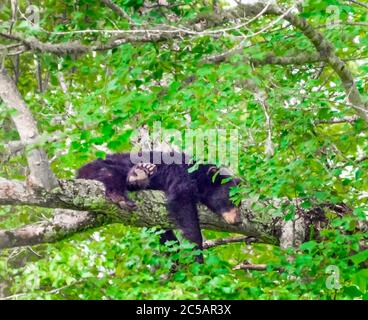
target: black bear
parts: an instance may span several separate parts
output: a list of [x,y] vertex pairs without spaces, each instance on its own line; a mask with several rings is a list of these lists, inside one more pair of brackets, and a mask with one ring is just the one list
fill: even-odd
[[[187,156],[183,153],[176,153],[176,163],[167,164],[167,159],[173,159],[172,154],[156,152],[146,152],[143,158],[137,154],[124,153],[108,155],[105,160],[97,159],[85,165],[78,170],[77,178],[98,180],[104,183],[107,197],[113,202],[126,209],[134,209],[136,204],[127,197],[127,191],[134,191],[146,189],[165,191],[169,216],[182,232],[185,238],[195,243],[198,248],[202,250],[202,239],[197,210],[197,202],[202,203],[215,213],[221,215],[229,224],[236,224],[240,222],[240,212],[238,207],[230,200],[229,193],[230,188],[236,186],[240,179],[234,178],[223,172],[213,165],[205,164],[199,164],[195,170],[189,170],[194,163],[186,164]],[[161,243],[171,240],[177,240],[172,230],[166,230],[161,236]],[[133,163],[130,159],[142,159],[146,159],[139,163]],[[200,255],[197,260],[202,262],[204,258]]]

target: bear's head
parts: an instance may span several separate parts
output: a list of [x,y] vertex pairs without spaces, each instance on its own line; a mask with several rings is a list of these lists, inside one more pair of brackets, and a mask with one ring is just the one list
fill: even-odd
[[199,188],[199,194],[201,202],[207,206],[212,211],[222,216],[228,224],[237,224],[241,222],[240,210],[239,206],[235,205],[230,198],[230,189],[238,185],[240,181],[240,179],[233,177],[229,170],[211,165],[204,165],[199,169],[200,173],[200,176],[198,188]]

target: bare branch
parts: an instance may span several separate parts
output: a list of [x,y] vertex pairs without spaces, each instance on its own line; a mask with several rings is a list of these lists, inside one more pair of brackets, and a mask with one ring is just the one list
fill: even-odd
[[265,264],[250,264],[245,262],[237,265],[233,267],[233,270],[252,270],[263,271],[267,270],[267,265]]
[[6,46],[0,45],[0,63],[2,58],[8,56],[12,57],[13,56],[17,56],[22,53],[28,50],[27,49],[22,43],[15,43]]
[[265,153],[268,157],[272,157],[274,154],[274,145],[272,139],[272,120],[270,114],[270,108],[267,102],[266,93],[264,92],[258,91],[256,92],[255,93],[255,97],[261,106],[265,115],[266,121],[267,132],[267,136],[265,144]]
[[[67,95],[68,97],[68,87],[63,74],[60,70],[57,75],[59,82],[61,88],[66,97]],[[66,111],[68,115],[74,115],[74,112],[72,103],[70,101],[66,101],[65,104]]]
[[85,229],[98,227],[106,222],[103,215],[98,215],[83,211],[63,210],[56,210],[55,214],[51,221],[47,221],[40,223],[30,225],[14,230],[0,230],[0,249],[14,247],[34,245],[36,244],[54,242],[60,240],[71,234],[85,230]]
[[13,27],[17,19],[17,11],[18,5],[17,0],[10,0],[11,8],[11,19],[10,23],[9,34],[13,33],[12,32]]
[[14,74],[14,83],[17,85],[19,78],[20,71],[19,69],[20,61],[20,57],[18,53],[17,55],[11,56],[10,59],[12,63]]
[[[250,270],[263,271],[267,270],[267,265],[265,264],[253,264],[246,262],[244,262],[237,265],[232,268],[234,270]],[[279,268],[278,270],[280,270]]]
[[[103,186],[99,182],[95,181],[76,180],[74,181],[58,181],[58,187],[50,191],[34,186],[22,181],[5,179],[0,177],[0,205],[26,205],[50,208],[60,208],[78,210],[80,211],[91,210],[98,212],[109,212],[110,215],[120,216],[115,205],[109,202],[105,199]],[[96,202],[105,207],[102,211],[94,207]],[[90,202],[92,196],[94,200]]]
[[207,240],[203,243],[203,247],[204,249],[208,249],[216,246],[223,245],[231,243],[243,242],[249,244],[252,242],[256,242],[257,239],[253,237],[245,236],[241,236],[239,237],[226,238],[222,238],[211,240]]
[[38,86],[38,90],[41,94],[44,90],[43,87],[42,70],[42,66],[40,57],[38,56],[36,59],[36,74]]

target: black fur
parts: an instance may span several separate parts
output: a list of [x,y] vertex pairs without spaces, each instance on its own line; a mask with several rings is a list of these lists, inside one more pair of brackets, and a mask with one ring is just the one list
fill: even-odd
[[[222,183],[223,176],[216,175],[214,180],[214,165],[199,165],[197,171],[189,172],[190,165],[184,163],[185,154],[178,154],[182,164],[166,164],[162,161],[147,170],[143,180],[133,183],[127,182],[132,176],[136,177],[137,170],[146,169],[142,164],[135,165],[132,161],[129,153],[107,155],[106,160],[98,159],[87,164],[79,169],[77,178],[91,179],[100,181],[104,183],[107,197],[122,207],[133,209],[135,205],[127,196],[127,191],[133,191],[145,189],[160,190],[165,192],[167,199],[167,204],[169,216],[182,232],[185,238],[195,243],[198,248],[202,250],[202,237],[198,219],[197,202],[205,204],[209,209],[218,214],[223,214],[232,210],[237,210],[235,205],[229,200],[229,189],[238,183],[238,179],[232,179],[226,183]],[[146,154],[150,163],[168,155],[160,152],[150,152]],[[166,231],[161,236],[162,243],[168,240],[177,240],[171,229]],[[203,261],[203,257],[199,256],[197,261]],[[237,220],[231,223],[239,222]]]

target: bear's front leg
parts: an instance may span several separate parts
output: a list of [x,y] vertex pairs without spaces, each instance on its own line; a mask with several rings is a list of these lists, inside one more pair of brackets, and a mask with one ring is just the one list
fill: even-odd
[[108,199],[120,207],[125,210],[130,210],[135,209],[136,206],[134,202],[130,200],[126,194],[126,173],[127,169],[118,164],[111,161],[101,160],[103,159],[98,159],[85,165],[78,170],[77,179],[88,179],[95,180],[99,181],[103,183],[105,187],[105,194]]
[[138,190],[142,190],[148,187],[150,181],[150,177],[157,172],[157,168],[155,164],[147,163],[140,163],[133,166],[128,173],[127,178],[127,186],[128,190],[133,191]]

